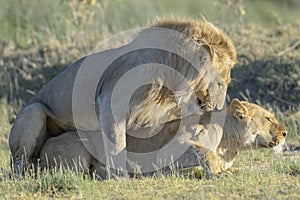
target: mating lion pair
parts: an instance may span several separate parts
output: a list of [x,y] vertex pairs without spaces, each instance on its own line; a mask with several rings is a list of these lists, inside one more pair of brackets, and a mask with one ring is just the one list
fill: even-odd
[[[281,144],[284,140],[286,132],[270,113],[255,105],[233,100],[230,107],[222,111],[230,78],[230,71],[236,61],[236,54],[233,44],[227,35],[209,23],[201,21],[193,21],[185,22],[174,20],[163,20],[152,27],[144,30],[130,43],[121,47],[93,54],[79,60],[68,67],[51,81],[22,109],[13,126],[10,134],[9,143],[12,155],[12,162],[15,172],[22,173],[31,164],[37,165],[37,161],[40,157],[42,166],[53,166],[53,158],[60,156],[66,158],[68,164],[76,156],[81,155],[79,163],[84,170],[93,169],[103,177],[107,177],[106,168],[126,170],[126,161],[134,158],[126,152],[139,152],[146,153],[156,148],[160,149],[174,140],[189,146],[176,160],[184,167],[202,164],[206,170],[207,174],[223,172],[237,154],[238,150],[256,143],[261,146],[268,147]],[[169,159],[175,152],[170,148],[157,153],[159,160]],[[132,136],[130,132],[144,134],[149,136],[154,129],[159,133],[147,139]],[[128,72],[135,75],[127,77]],[[215,108],[220,111],[211,113]],[[75,135],[77,129],[79,136]],[[123,107],[129,105],[128,109]],[[89,134],[93,132],[98,134]]]

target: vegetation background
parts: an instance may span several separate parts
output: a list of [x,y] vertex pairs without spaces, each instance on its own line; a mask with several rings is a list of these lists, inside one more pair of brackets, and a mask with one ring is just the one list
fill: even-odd
[[89,53],[98,43],[116,33],[138,27],[149,25],[154,18],[172,15],[183,16],[187,18],[205,18],[227,32],[235,44],[238,54],[238,63],[232,71],[233,80],[228,92],[228,99],[236,97],[260,104],[275,113],[288,129],[288,142],[292,148],[300,144],[300,18],[300,1],[296,0],[184,0],[78,0],[0,0],[0,167],[0,198],[8,199],[15,198],[91,198],[132,199],[136,198],[155,199],[171,198],[224,199],[300,199],[300,157],[293,153],[275,157],[270,150],[254,150],[242,152],[234,166],[239,170],[211,180],[196,179],[197,172],[190,172],[193,177],[174,174],[170,176],[113,181],[95,181],[77,173],[66,173],[58,172],[52,175],[46,174],[33,178],[29,175],[17,181],[9,178],[9,158],[8,137],[11,125],[22,106],[38,92],[40,88],[56,74],[77,59]]

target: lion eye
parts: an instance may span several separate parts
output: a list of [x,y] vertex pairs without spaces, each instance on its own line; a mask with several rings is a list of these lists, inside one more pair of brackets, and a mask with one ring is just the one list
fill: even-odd
[[204,57],[200,60],[205,63],[210,62],[210,57]]
[[221,83],[217,83],[217,84],[219,88],[223,88],[223,84]]

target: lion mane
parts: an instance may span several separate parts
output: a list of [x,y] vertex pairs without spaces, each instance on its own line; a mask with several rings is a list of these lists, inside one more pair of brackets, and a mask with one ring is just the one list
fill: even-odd
[[[226,93],[227,87],[231,80],[230,75],[230,71],[236,62],[236,51],[230,38],[221,30],[217,28],[211,23],[204,20],[200,21],[198,20],[182,21],[175,19],[170,19],[166,20],[157,20],[152,27],[155,27],[174,30],[183,34],[194,41],[200,46],[203,47],[202,51],[208,51],[209,55],[211,58],[211,65],[216,66],[219,74],[224,83],[224,89]],[[158,84],[153,84],[151,89],[149,89],[146,93],[142,94],[143,100],[131,114],[130,116],[129,127],[132,122],[141,125],[145,125],[150,123],[153,128],[157,127],[163,121],[161,121],[167,114],[169,117],[167,121],[169,121],[181,118],[179,103],[171,90],[163,85],[163,81],[158,82]],[[198,73],[198,76],[189,82],[189,85],[193,90],[203,106],[204,110],[210,111],[212,110],[211,99],[209,91],[203,80],[203,74]],[[181,71],[183,66],[179,65],[175,66],[175,70]],[[155,109],[154,105],[158,105],[163,107],[165,109]],[[189,67],[184,67],[184,73],[188,73]],[[170,58],[175,60],[179,58],[175,56]],[[184,88],[185,92],[188,91],[188,88]],[[154,115],[150,113],[156,113]]]

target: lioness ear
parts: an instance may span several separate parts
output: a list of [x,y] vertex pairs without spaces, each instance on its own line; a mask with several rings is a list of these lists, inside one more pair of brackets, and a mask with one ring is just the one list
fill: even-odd
[[245,117],[248,113],[248,109],[243,105],[242,104],[236,97],[235,99],[233,99],[230,106],[233,112],[233,116],[238,119],[244,119]]

